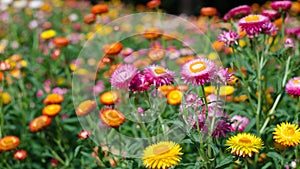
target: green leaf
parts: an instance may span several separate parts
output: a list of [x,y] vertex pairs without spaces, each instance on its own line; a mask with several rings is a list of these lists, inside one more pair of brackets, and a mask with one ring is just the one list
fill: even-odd
[[276,169],[279,169],[280,167],[279,161],[280,163],[282,160],[281,154],[280,156],[278,153],[274,152],[268,152],[266,155],[271,158],[272,158],[275,164]]
[[211,147],[213,151],[215,156],[219,153],[219,149],[218,148],[213,142],[209,142],[208,145],[209,146]]
[[204,166],[204,163],[200,161],[197,161],[195,164],[194,169],[198,169]]
[[272,166],[272,162],[269,162],[265,164],[261,169],[266,169],[271,166]]
[[75,151],[74,155],[74,159],[78,154],[78,152],[79,152],[81,147],[83,146],[80,145],[76,147],[74,153]]
[[233,161],[233,156],[229,156],[227,157],[219,163],[216,167],[216,169],[218,168],[222,168],[232,163]]

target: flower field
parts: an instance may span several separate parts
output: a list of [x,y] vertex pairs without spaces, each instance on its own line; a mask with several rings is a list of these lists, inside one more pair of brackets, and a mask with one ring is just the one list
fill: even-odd
[[199,16],[173,15],[167,14],[160,7],[166,1],[160,0],[151,0],[145,6],[125,4],[118,0],[107,1],[94,5],[87,1],[65,0],[0,0],[0,168],[19,169],[61,168],[65,169],[82,168],[86,169],[103,168],[136,169],[216,169],[220,168],[233,169],[263,169],[300,168],[300,131],[299,127],[300,101],[300,19],[300,1],[269,1],[264,4],[243,5],[233,8],[222,16],[215,7],[202,7],[199,12]]

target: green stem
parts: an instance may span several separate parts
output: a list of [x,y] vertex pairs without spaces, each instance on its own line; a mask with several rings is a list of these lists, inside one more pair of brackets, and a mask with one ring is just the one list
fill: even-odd
[[262,103],[262,79],[261,81],[262,71],[263,66],[264,58],[262,54],[260,58],[259,55],[257,51],[256,50],[257,62],[257,72],[258,88],[258,101],[257,105],[258,103],[256,114],[256,130],[258,135],[260,135],[259,132],[260,127],[259,124],[260,115]]
[[[283,94],[282,90],[281,93],[277,96],[273,105],[270,111],[269,112],[268,116],[263,125],[259,133],[262,134],[264,131],[270,120],[271,115],[273,115],[279,103],[279,101],[280,101]],[[282,84],[282,88],[284,88],[286,83],[289,72],[289,67],[291,59],[291,56],[289,56],[286,63],[285,73],[283,79]]]

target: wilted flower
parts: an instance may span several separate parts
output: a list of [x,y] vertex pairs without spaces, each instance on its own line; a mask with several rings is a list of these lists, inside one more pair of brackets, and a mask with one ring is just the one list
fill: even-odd
[[212,133],[212,137],[218,138],[222,136],[222,137],[226,137],[226,134],[231,131],[231,127],[227,120],[227,118],[224,120],[217,120],[217,122],[216,126],[213,131]]

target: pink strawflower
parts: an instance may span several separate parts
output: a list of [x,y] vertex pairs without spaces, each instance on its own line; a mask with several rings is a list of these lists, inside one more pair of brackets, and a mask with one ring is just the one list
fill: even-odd
[[262,27],[262,33],[266,34],[273,35],[278,31],[278,27],[273,23],[272,22],[269,22],[265,23]]
[[105,90],[105,87],[103,81],[99,80],[98,80],[96,84],[93,88],[93,91],[95,95],[97,95],[101,93]]
[[131,55],[134,51],[132,48],[126,48],[121,51],[121,56],[122,54],[123,58],[125,58]]
[[261,15],[268,17],[270,20],[274,20],[278,18],[279,16],[280,18],[280,15],[278,11],[269,9],[265,9],[267,10],[262,11]]
[[296,77],[295,77],[291,79],[290,79],[286,85],[286,92],[290,95],[296,96],[300,96],[300,76]]
[[179,50],[175,47],[174,46],[170,46],[166,48],[167,52],[166,51],[166,56],[170,58],[168,59],[175,59],[179,57],[181,56],[179,55],[181,55]]
[[236,32],[232,31],[222,31],[222,33],[218,35],[218,41],[222,42],[227,46],[239,45],[238,44],[239,35]]
[[56,87],[52,89],[52,93],[63,95],[66,93],[67,93],[68,89],[64,88]]
[[239,18],[247,15],[250,14],[251,10],[251,7],[247,5],[242,5],[237,7],[236,7],[232,9],[227,13],[225,14],[223,19],[226,21],[227,21],[232,18]]
[[183,112],[188,109],[191,111],[196,112],[198,114],[200,114],[201,107],[203,106],[203,103],[201,98],[197,95],[193,93],[190,93],[186,95],[184,101],[183,100],[180,106],[180,112]]
[[138,72],[138,69],[134,66],[130,64],[124,64],[117,68],[113,73],[110,79],[110,80],[112,87],[119,89],[127,89],[129,84],[134,77]]
[[188,62],[183,65],[180,72],[183,80],[184,80],[185,83],[190,83],[193,85],[203,85],[207,82],[211,82],[210,81],[213,77],[216,71],[216,66],[214,62],[205,58],[202,57],[202,58],[195,59]]
[[232,131],[234,131],[238,130],[239,132],[243,132],[248,124],[249,124],[250,121],[249,120],[247,117],[239,116],[240,115],[236,115],[232,117],[231,120],[232,123],[231,126]]
[[39,89],[36,94],[37,97],[42,97],[44,94],[44,92],[40,89]]
[[169,71],[169,70],[157,65],[153,65],[146,67],[143,71],[143,73],[149,75],[147,76],[151,78],[152,83],[155,87],[159,87],[165,85],[169,85],[174,83],[174,79],[175,73],[173,71]]
[[187,119],[188,124],[192,126],[194,129],[198,129],[198,127],[201,132],[203,130],[206,131],[208,130],[208,127],[206,123],[206,119],[204,114],[200,114],[196,116],[194,115],[189,115]]
[[141,92],[145,91],[149,89],[152,83],[152,79],[149,74],[147,74],[137,73],[131,81],[129,85],[129,88],[131,92]]
[[271,3],[271,7],[275,10],[282,11],[286,11],[290,9],[292,5],[292,2],[287,0],[282,0],[284,1],[274,1]]
[[287,48],[295,48],[295,44],[293,40],[290,38],[286,38],[285,42],[284,43],[284,47]]
[[285,33],[288,35],[293,35],[298,36],[296,35],[300,34],[300,26],[298,27],[286,28]]
[[215,77],[217,81],[217,82],[221,83],[226,84],[226,82],[230,82],[232,79],[232,75],[234,74],[228,73],[228,68],[224,68],[220,67],[218,71],[216,73],[216,77]]
[[238,25],[242,28],[240,29],[245,30],[249,38],[252,38],[258,35],[258,34],[263,32],[264,28],[263,26],[269,22],[269,21],[268,17],[261,15],[249,15],[239,20]]

